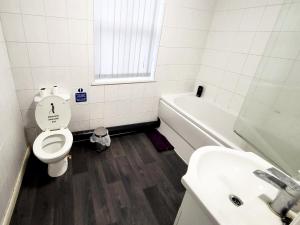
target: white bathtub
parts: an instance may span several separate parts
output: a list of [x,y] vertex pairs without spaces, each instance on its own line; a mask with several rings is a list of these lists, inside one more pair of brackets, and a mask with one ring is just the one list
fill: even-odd
[[164,134],[175,147],[175,151],[187,164],[193,151],[203,146],[212,145],[219,145],[228,147],[239,150],[252,150],[251,146],[250,146],[236,134],[234,132],[234,125],[236,118],[236,116],[225,111],[215,105],[195,96],[191,93],[183,93],[185,94],[167,95],[161,97],[159,108],[159,116],[162,121],[160,132]]

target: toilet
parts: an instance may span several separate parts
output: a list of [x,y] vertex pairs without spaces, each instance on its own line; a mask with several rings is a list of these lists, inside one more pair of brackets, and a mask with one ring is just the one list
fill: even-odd
[[42,95],[36,96],[34,100],[36,102],[35,117],[36,121],[38,125],[43,131],[35,140],[33,146],[33,152],[36,157],[43,162],[48,164],[48,172],[49,176],[54,177],[58,177],[62,175],[67,171],[68,165],[68,154],[70,151],[73,142],[73,138],[72,134],[68,128],[69,123],[71,119],[71,111],[69,101],[70,97],[67,95],[62,95],[55,93],[57,94]]

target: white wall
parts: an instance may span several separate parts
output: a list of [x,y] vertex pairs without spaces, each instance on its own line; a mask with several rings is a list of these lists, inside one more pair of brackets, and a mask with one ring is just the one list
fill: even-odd
[[70,126],[72,131],[91,129],[100,125],[110,126],[155,120],[157,115],[158,98],[161,93],[192,91],[199,68],[200,59],[211,18],[214,1],[200,0],[166,0],[166,8],[156,74],[157,82],[140,84],[113,85],[99,86],[90,86],[90,79],[93,75],[93,33],[92,0],[0,0],[0,12],[12,67],[24,124],[32,141],[37,132],[34,116],[34,107],[32,100],[40,87],[58,85],[69,90],[73,94],[80,86],[88,92],[88,101],[85,105],[72,103],[72,120]]
[[159,82],[162,93],[172,93],[190,91],[193,89],[194,83],[199,70],[199,66],[212,16],[215,0],[167,0],[166,3],[167,3],[161,40],[160,47],[158,64],[156,72],[156,77]]
[[[263,56],[266,56],[265,48],[270,38],[272,32],[277,31],[278,27],[275,26],[279,13],[283,13],[291,7],[293,1],[279,0],[251,0],[247,1],[239,0],[217,0],[216,7],[207,39],[199,73],[195,87],[196,89],[199,84],[206,86],[205,98],[215,103],[224,109],[232,112],[236,114],[239,112],[250,85],[252,79]],[[270,71],[272,76],[280,75],[283,71],[285,65],[274,62],[272,71]],[[285,38],[279,46],[286,48],[291,44],[289,40]],[[289,24],[299,23],[298,15],[294,15],[294,21],[289,21]],[[280,52],[277,57],[285,57]]]
[[24,132],[20,111],[15,91],[15,88],[10,68],[6,45],[3,37],[1,23],[0,24],[0,97],[1,95],[0,104],[0,154],[1,161],[0,166],[0,224],[2,224],[3,217],[8,205],[20,168],[25,153],[26,147]]

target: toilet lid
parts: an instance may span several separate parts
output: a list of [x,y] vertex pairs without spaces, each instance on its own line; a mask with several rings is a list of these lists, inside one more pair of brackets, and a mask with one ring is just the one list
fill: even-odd
[[35,115],[36,121],[38,125],[43,131],[48,130],[54,130],[67,127],[70,121],[71,117],[71,111],[70,107],[69,102],[62,98],[58,96],[49,96],[42,99],[37,105],[35,111]]

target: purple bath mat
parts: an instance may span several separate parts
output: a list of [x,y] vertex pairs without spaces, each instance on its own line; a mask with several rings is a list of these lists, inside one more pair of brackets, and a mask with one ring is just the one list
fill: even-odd
[[162,152],[170,150],[174,150],[174,148],[171,143],[167,140],[168,139],[157,130],[153,130],[146,133],[146,134],[149,139],[152,143],[158,152]]

